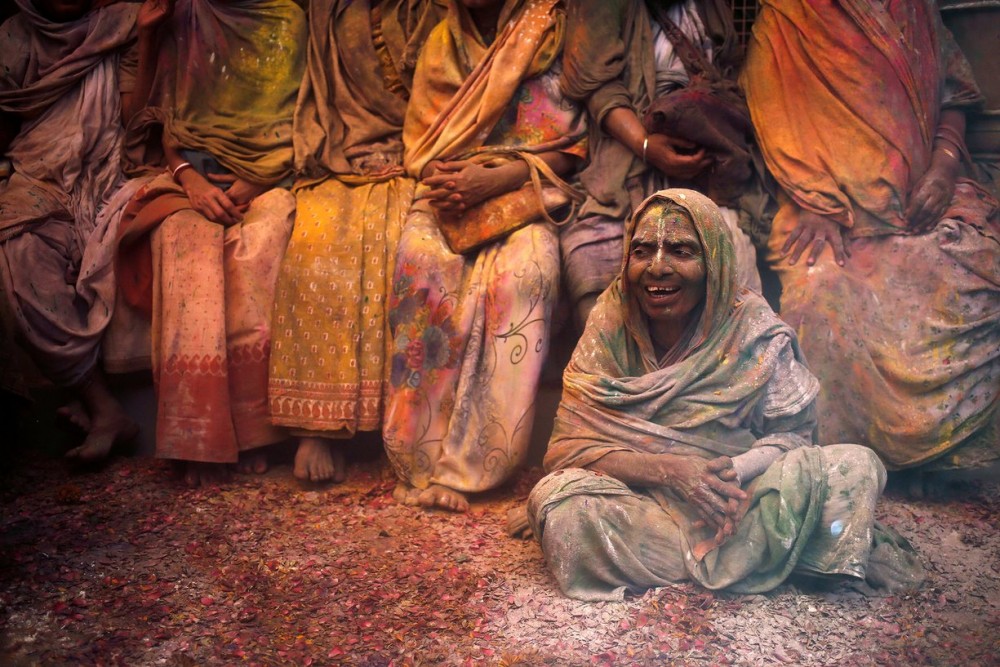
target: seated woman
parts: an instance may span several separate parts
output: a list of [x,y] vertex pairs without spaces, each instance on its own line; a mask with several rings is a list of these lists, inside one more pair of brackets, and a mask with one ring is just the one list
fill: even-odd
[[548,347],[549,328],[559,282],[559,252],[555,226],[534,222],[465,256],[451,251],[438,227],[438,217],[460,219],[463,211],[520,188],[530,179],[528,162],[503,157],[504,149],[517,149],[560,176],[570,173],[585,154],[583,115],[560,96],[558,81],[564,14],[562,0],[451,1],[446,19],[433,30],[420,55],[404,128],[404,168],[422,181],[401,238],[390,306],[390,323],[393,339],[388,406],[383,434],[389,458],[401,480],[395,497],[402,502],[463,512],[469,506],[465,493],[488,490],[502,483],[525,458],[532,425],[535,393]]
[[[735,34],[730,3],[725,0],[577,0],[569,6],[562,89],[569,98],[587,106],[590,119],[590,160],[579,176],[588,196],[576,219],[561,230],[560,239],[565,284],[581,330],[597,298],[618,274],[624,221],[645,197],[670,184],[693,183],[695,179],[715,172],[720,156],[715,150],[693,141],[695,136],[675,126],[658,123],[647,132],[642,117],[656,101],[687,87],[691,83],[688,61],[706,60],[727,78],[742,63],[742,52]],[[761,284],[756,265],[756,252],[748,236],[738,230],[737,202],[719,199],[725,219],[733,231],[740,283],[760,292]],[[714,129],[719,119],[706,113],[701,130]],[[734,187],[749,199],[750,182]]]
[[564,392],[545,462],[549,474],[535,486],[528,500],[528,518],[562,591],[569,596],[586,600],[621,599],[624,593],[691,579],[710,589],[758,592],[776,587],[793,572],[855,577],[876,585],[914,584],[921,579],[920,566],[906,544],[874,525],[875,505],[885,481],[885,470],[872,451],[856,445],[811,446],[816,425],[814,403],[819,384],[802,363],[793,331],[777,318],[760,295],[737,286],[732,238],[718,208],[704,196],[689,190],[665,190],[644,201],[627,224],[623,271],[600,298],[564,376]]
[[766,0],[761,6],[743,75],[749,106],[765,160],[785,193],[770,235],[768,260],[781,278],[781,316],[799,332],[806,356],[821,382],[818,409],[822,440],[858,442],[874,448],[889,469],[914,469],[912,492],[922,494],[927,470],[981,466],[1000,457],[1000,219],[995,198],[961,175],[964,146],[964,111],[982,102],[967,62],[941,21],[936,2],[929,0],[862,0],[820,4],[798,0]]
[[[267,399],[271,313],[279,264],[293,225],[295,200],[285,187],[292,170],[292,115],[305,61],[306,26],[304,13],[293,0],[247,0],[235,3],[212,0],[179,0],[162,50],[147,124],[133,130],[161,128],[167,169],[131,201],[123,225],[119,262],[119,282],[130,303],[143,307],[152,317],[152,360],[157,396],[156,456],[183,462],[185,481],[193,486],[225,479],[228,465],[245,452],[282,440],[283,432],[271,425]],[[265,462],[258,456],[245,466],[261,473]]]
[[13,166],[13,173],[0,184],[0,388],[16,391],[25,389],[23,378],[36,368],[46,381],[68,389],[79,400],[61,411],[88,433],[84,442],[67,455],[84,461],[102,459],[115,444],[136,435],[138,429],[109,391],[98,359],[116,298],[112,261],[117,219],[139,182],[127,182],[122,171],[121,150],[125,123],[144,106],[149,90],[157,29],[169,12],[169,0],[147,0],[142,5],[97,3],[87,0],[18,0],[19,12],[0,27],[0,152]]
[[299,439],[294,468],[295,476],[309,481],[345,480],[344,440],[361,431],[380,430],[384,408],[386,352],[389,344],[387,304],[398,240],[413,197],[415,181],[402,170],[402,129],[416,55],[441,13],[435,1],[389,0],[315,0],[309,4],[311,53],[294,121],[296,160],[298,175],[296,224],[279,274],[273,323],[275,328],[269,382],[270,409],[274,423],[290,428]]

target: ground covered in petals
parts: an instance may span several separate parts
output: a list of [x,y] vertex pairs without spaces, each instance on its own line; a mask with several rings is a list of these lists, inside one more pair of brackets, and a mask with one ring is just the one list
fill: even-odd
[[1000,486],[990,482],[966,487],[956,500],[908,502],[889,495],[879,517],[911,540],[924,557],[929,572],[925,588],[908,596],[869,597],[843,584],[822,588],[790,583],[767,595],[747,596],[708,593],[687,585],[656,590],[621,604],[575,602],[559,596],[536,543],[505,537],[506,511],[523,500],[537,472],[527,471],[512,487],[474,502],[470,514],[456,515],[403,508],[392,501],[393,478],[380,460],[351,463],[349,482],[335,486],[304,486],[294,479],[289,466],[279,466],[262,477],[239,477],[226,487],[190,490],[172,479],[168,466],[146,459],[118,459],[97,472],[74,473],[50,457],[17,460],[0,475],[0,665],[436,665],[735,664],[739,665],[1000,664]]

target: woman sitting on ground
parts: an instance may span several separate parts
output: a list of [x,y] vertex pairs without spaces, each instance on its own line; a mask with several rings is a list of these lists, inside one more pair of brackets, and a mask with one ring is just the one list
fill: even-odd
[[529,520],[563,593],[582,600],[621,599],[624,593],[691,579],[711,589],[757,592],[773,589],[794,572],[854,577],[876,585],[914,584],[920,580],[920,567],[903,540],[874,525],[875,505],[887,476],[875,453],[856,445],[813,446],[817,381],[801,361],[795,335],[755,292],[737,287],[731,236],[718,208],[708,198],[690,190],[665,190],[644,201],[626,227],[623,272],[600,298],[564,376],[564,393],[544,465],[551,473],[534,488],[528,500]]

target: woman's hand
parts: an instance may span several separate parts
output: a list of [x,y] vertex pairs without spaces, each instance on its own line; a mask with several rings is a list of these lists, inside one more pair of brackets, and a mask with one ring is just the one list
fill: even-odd
[[645,153],[646,162],[670,178],[685,180],[691,180],[712,164],[712,159],[708,156],[703,148],[689,141],[663,134],[651,134],[646,138],[647,142]]
[[841,226],[831,218],[800,208],[799,221],[798,225],[792,232],[782,247],[782,257],[788,257],[790,253],[788,264],[795,264],[806,250],[812,247],[807,259],[807,265],[813,266],[827,244],[831,245],[836,263],[842,267],[851,253],[843,241]]
[[237,207],[241,212],[245,211],[256,197],[271,189],[271,186],[263,184],[250,182],[241,178],[236,178],[232,183],[226,193],[229,198]]
[[736,482],[736,476],[730,457],[720,457],[710,460],[694,456],[674,456],[664,471],[663,484],[676,492],[693,507],[708,525],[717,528],[719,537],[727,537],[733,533],[741,514],[740,505],[748,496]]
[[516,172],[521,170],[508,167],[522,167],[521,163],[514,163],[497,167],[489,167],[469,161],[438,162],[433,174],[423,179],[423,183],[432,189],[425,194],[432,206],[444,212],[459,213],[481,202],[514,189],[524,182],[525,174],[518,180]]
[[[180,172],[179,177],[180,182],[194,209],[210,221],[227,226],[242,222],[242,211],[226,193],[193,168],[187,168]],[[231,177],[224,175],[213,175],[213,178],[226,182]]]
[[908,205],[904,214],[910,227],[917,231],[924,231],[932,227],[943,215],[951,202],[959,169],[959,161],[941,150],[936,150],[933,155],[930,167],[916,183],[911,191]]

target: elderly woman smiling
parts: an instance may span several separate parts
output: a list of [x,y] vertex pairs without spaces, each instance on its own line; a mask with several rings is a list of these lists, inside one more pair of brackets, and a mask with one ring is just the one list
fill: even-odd
[[885,481],[885,469],[871,450],[855,445],[813,446],[817,382],[802,362],[795,335],[756,293],[737,287],[732,241],[718,208],[707,198],[690,190],[665,190],[648,198],[627,225],[623,273],[600,298],[564,376],[564,394],[544,465],[551,473],[534,488],[528,500],[529,520],[561,589],[569,596],[588,600],[621,599],[624,593],[691,579],[711,589],[757,592],[772,589],[794,572],[865,579],[875,586],[914,586],[922,577],[919,561],[904,540],[874,523],[874,508]]

